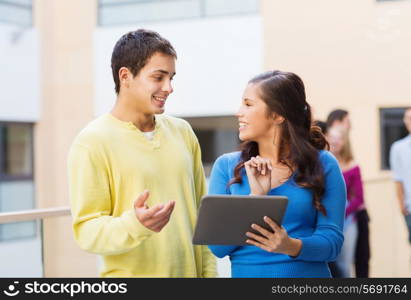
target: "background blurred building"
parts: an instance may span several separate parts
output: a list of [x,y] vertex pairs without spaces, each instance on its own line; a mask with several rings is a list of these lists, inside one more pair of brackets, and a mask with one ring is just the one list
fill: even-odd
[[[306,85],[308,101],[313,105],[316,119],[324,119],[331,109],[339,107],[349,110],[353,126],[352,142],[356,159],[362,166],[367,204],[371,218],[371,240],[372,250],[371,275],[381,277],[410,276],[410,256],[404,222],[400,215],[387,159],[390,144],[405,134],[401,121],[403,107],[410,104],[411,59],[411,1],[345,0],[319,0],[312,2],[291,0],[71,0],[0,0],[0,77],[2,93],[0,97],[0,212],[63,206],[69,206],[66,169],[67,152],[73,138],[87,122],[110,109],[116,100],[110,66],[111,52],[117,39],[127,31],[143,28],[156,30],[171,41],[178,53],[174,92],[167,103],[167,113],[185,118],[191,123],[199,138],[207,174],[216,157],[225,152],[234,151],[238,144],[236,120],[233,116],[239,105],[244,87],[251,77],[264,70],[277,69],[295,72],[302,77]],[[26,276],[71,277],[97,276],[99,262],[96,256],[81,251],[73,241],[70,216],[0,225],[0,277]],[[227,261],[220,262],[221,275],[228,276]]]

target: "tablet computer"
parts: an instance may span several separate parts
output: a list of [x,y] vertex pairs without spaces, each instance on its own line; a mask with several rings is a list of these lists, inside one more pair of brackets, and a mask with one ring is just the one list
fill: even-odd
[[272,232],[271,227],[263,220],[263,216],[267,216],[274,220],[277,224],[281,225],[282,221],[288,202],[287,196],[251,196],[229,195],[207,195],[202,198],[197,221],[193,238],[193,244],[206,245],[250,245],[246,243],[247,236],[245,235],[247,231],[259,234],[250,227],[253,223],[257,224]]

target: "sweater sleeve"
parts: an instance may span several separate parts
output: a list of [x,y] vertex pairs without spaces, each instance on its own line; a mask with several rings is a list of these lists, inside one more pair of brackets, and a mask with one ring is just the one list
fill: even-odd
[[[227,186],[230,179],[229,176],[228,158],[223,155],[218,158],[214,164],[211,172],[209,184],[209,194],[231,194]],[[222,258],[227,255],[229,255],[238,248],[238,246],[224,245],[208,245],[209,248],[216,257]]]
[[83,250],[94,253],[104,255],[113,255],[127,252],[136,247],[154,233],[142,225],[138,220],[135,215],[133,207],[133,199],[130,199],[130,210],[125,211],[123,214],[117,217],[112,216],[111,198],[109,185],[108,172],[103,160],[97,153],[88,147],[78,143],[74,143],[69,151],[68,164],[69,186],[74,237],[77,243]]
[[302,247],[299,255],[294,258],[307,261],[334,261],[340,252],[344,240],[343,229],[346,199],[346,190],[343,177],[337,161],[329,152],[323,151],[320,156],[322,163],[325,176],[325,192],[321,201],[326,210],[326,216],[322,213],[318,211],[316,225],[313,233],[311,236],[299,238],[302,242]]
[[364,202],[363,188],[360,168],[357,166],[352,172],[351,176],[350,186],[347,186],[348,194],[347,196],[349,201],[348,200],[348,205],[346,209],[346,216],[356,212],[363,204]]
[[[197,138],[194,133],[190,126],[190,132],[192,141],[193,151],[193,164],[194,168],[193,170],[194,174],[197,208],[201,207],[200,206],[202,197],[206,194],[206,181],[203,167],[201,157],[201,149]],[[213,277],[217,277],[216,262],[215,258],[210,251],[207,246],[194,246],[197,247],[201,247],[202,267],[202,272],[201,276],[207,278]]]

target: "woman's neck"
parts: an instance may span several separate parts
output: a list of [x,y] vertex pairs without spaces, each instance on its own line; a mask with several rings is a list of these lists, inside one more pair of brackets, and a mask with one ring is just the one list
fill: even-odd
[[279,160],[280,152],[279,154],[280,146],[280,134],[275,134],[273,138],[266,138],[256,142],[258,143],[259,155],[262,157],[270,159],[272,166],[274,166],[280,164]]
[[272,164],[273,165],[274,165],[278,164],[279,160],[279,146],[270,142],[271,143],[265,142],[258,142],[259,155],[262,157],[267,158],[269,158]]
[[342,160],[342,158],[340,154],[339,153],[331,152],[340,163]]
[[343,159],[341,155],[333,153],[333,154],[336,158],[342,170],[345,170],[350,168],[354,163],[354,161],[352,160],[347,161]]

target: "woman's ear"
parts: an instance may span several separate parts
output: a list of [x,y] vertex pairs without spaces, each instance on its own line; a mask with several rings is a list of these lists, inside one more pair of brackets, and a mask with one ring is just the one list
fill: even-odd
[[285,118],[282,116],[275,113],[273,113],[272,116],[273,119],[275,124],[278,125],[282,124],[284,122]]

